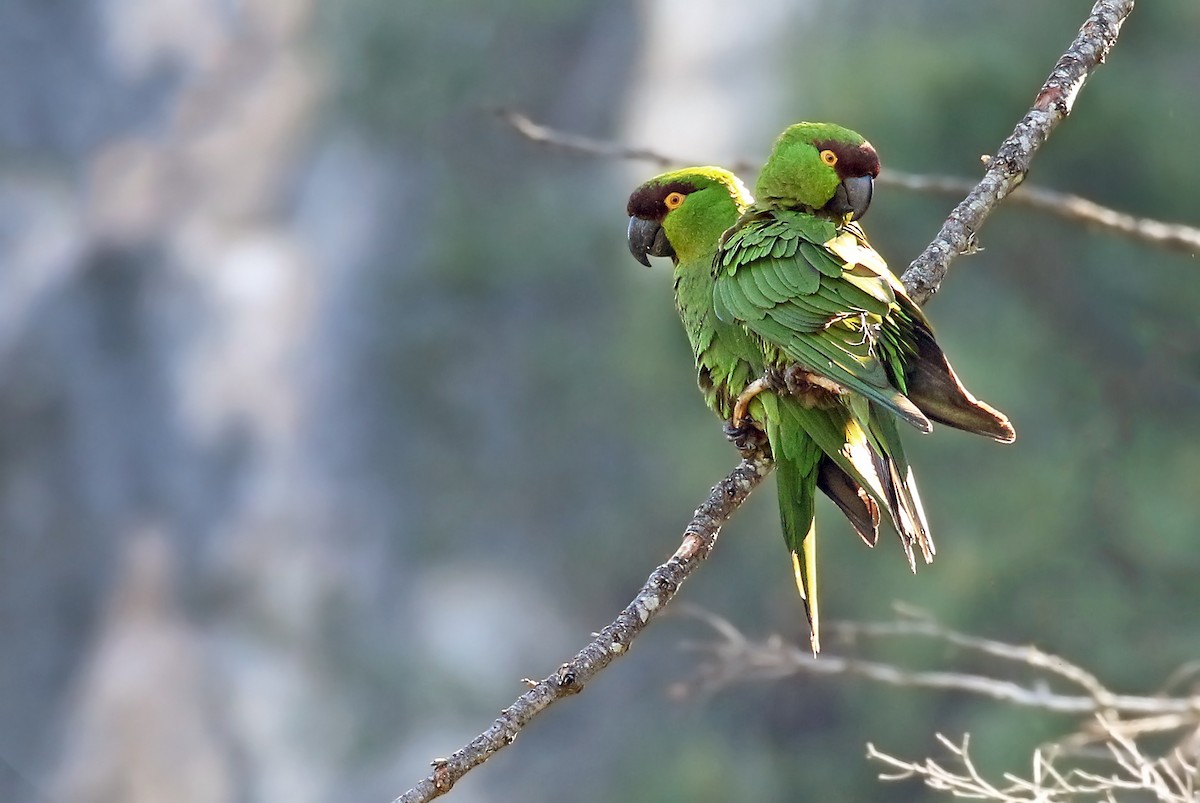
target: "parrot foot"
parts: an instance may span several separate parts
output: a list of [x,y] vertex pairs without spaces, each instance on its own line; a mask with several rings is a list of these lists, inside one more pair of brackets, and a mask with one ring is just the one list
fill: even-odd
[[772,384],[769,378],[764,376],[748,384],[735,400],[733,414],[730,423],[734,429],[741,429],[748,418],[747,412],[748,406],[753,399],[762,392],[771,388]]
[[735,426],[732,420],[725,423],[724,432],[728,440],[733,443],[740,452],[744,453],[756,451],[766,446],[767,442],[765,433],[753,419],[743,419],[744,423],[740,426]]
[[791,365],[778,372],[775,384],[781,385],[786,392],[806,407],[829,407],[836,403],[838,398],[848,393],[844,386],[830,379],[804,369],[797,365]]

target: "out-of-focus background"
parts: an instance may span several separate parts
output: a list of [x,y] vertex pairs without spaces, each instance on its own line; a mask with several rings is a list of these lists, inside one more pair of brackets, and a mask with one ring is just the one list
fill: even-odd
[[[0,5],[0,800],[25,801],[375,801],[392,799],[482,728],[521,691],[521,676],[544,677],[626,604],[651,568],[673,551],[692,509],[737,459],[696,390],[664,263],[647,272],[625,253],[625,196],[655,168],[556,152],[520,139],[492,110],[512,105],[553,126],[713,162],[764,156],[776,132],[797,119],[833,119],[864,132],[893,169],[972,176],[1021,115],[1090,8],[1091,1],[649,0],[645,2],[346,0],[8,0]],[[830,506],[821,507],[825,615],[835,619],[883,620],[899,600],[961,630],[1055,650],[1087,666],[1117,690],[1147,692],[1200,652],[1200,277],[1196,255],[1154,250],[1009,205],[999,211],[928,309],[965,383],[1013,417],[1020,439],[1009,448],[946,430],[908,439],[939,546],[938,562],[912,577],[890,535],[868,552]],[[1020,770],[1033,746],[1074,724],[973,699],[831,680],[784,681],[676,700],[666,690],[694,669],[680,642],[709,636],[693,619],[659,620],[629,655],[453,790],[455,801],[932,800],[919,784],[879,786],[864,743],[914,758],[939,750],[933,734],[970,732],[982,767]],[[1200,223],[1198,4],[1163,0],[1137,7],[1115,51],[1036,162],[1032,181],[1143,215]],[[729,525],[717,552],[680,595],[757,636],[775,632],[804,641],[804,624],[775,520],[773,488],[763,488]],[[881,189],[866,222],[875,244],[899,270],[930,240],[955,199]],[[956,656],[916,642],[896,651],[910,665],[938,669]]]

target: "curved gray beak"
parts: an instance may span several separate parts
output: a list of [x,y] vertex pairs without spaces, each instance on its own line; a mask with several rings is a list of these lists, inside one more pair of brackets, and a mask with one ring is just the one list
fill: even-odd
[[839,185],[834,196],[826,205],[826,209],[839,216],[849,214],[851,220],[858,220],[866,213],[870,205],[873,189],[873,178],[869,175],[846,178]]
[[662,228],[657,222],[640,218],[636,216],[630,216],[627,234],[627,242],[630,252],[636,260],[648,268],[651,264],[647,256],[674,256],[674,252]]

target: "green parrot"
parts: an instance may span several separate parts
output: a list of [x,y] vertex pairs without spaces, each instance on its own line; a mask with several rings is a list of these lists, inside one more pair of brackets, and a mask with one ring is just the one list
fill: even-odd
[[647,255],[670,256],[675,262],[676,301],[697,361],[699,383],[709,406],[739,431],[748,423],[764,430],[776,461],[781,520],[809,621],[814,652],[819,650],[813,502],[818,487],[835,501],[867,544],[875,544],[881,506],[900,535],[910,566],[915,569],[914,544],[929,563],[935,551],[916,486],[901,444],[895,415],[928,432],[931,420],[1010,443],[1016,435],[1005,416],[966,392],[934,339],[930,325],[854,223],[868,208],[879,158],[861,136],[837,126],[806,123],[791,127],[780,138],[758,182],[759,203],[755,205],[736,176],[717,168],[692,168],[655,177],[634,191],[629,200],[629,248],[637,260],[648,265]]
[[[724,420],[732,419],[738,397],[748,385],[764,387],[761,377],[767,366],[760,338],[735,321],[718,319],[714,309],[713,262],[721,235],[736,222],[752,201],[740,179],[727,171],[712,167],[696,167],[659,175],[642,185],[630,196],[628,243],[634,257],[649,267],[649,256],[670,256],[674,261],[675,302],[696,359],[698,383],[708,406]],[[746,408],[755,422],[769,422],[765,428],[781,477],[806,476],[810,483],[779,482],[779,503],[785,530],[813,520],[814,488],[819,488],[841,509],[866,544],[875,546],[882,504],[898,527],[905,526],[907,511],[899,507],[901,496],[889,487],[893,470],[887,457],[873,447],[866,432],[842,405],[813,405],[807,394],[776,393],[772,390],[748,400]],[[793,553],[798,585],[808,615],[814,651],[820,648],[815,572],[805,569],[815,563],[815,539],[809,538]],[[916,514],[923,527],[923,514]]]
[[[885,460],[883,483],[888,508],[912,566],[914,544],[930,562],[935,552],[911,471],[900,441],[897,418],[928,433],[932,420],[1005,443],[1015,441],[1015,432],[1005,415],[972,396],[961,384],[935,339],[930,324],[855,223],[868,209],[880,163],[873,147],[857,133],[833,124],[797,123],[779,136],[755,186],[758,199],[722,237],[713,265],[713,305],[719,321],[740,325],[760,343],[767,373],[778,375],[792,398],[804,398],[808,408],[841,410],[866,433],[871,449]],[[815,573],[808,542],[815,539],[810,502],[815,479],[800,460],[785,460],[777,464],[784,535],[802,576]],[[791,428],[804,428],[828,456],[838,445],[786,414],[773,417],[768,407],[764,423],[772,448],[805,442]],[[751,383],[734,403],[733,426],[741,425],[750,401],[770,383]]]

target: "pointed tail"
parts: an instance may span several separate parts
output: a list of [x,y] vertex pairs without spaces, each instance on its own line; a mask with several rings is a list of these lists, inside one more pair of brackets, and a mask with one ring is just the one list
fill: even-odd
[[1012,443],[1016,437],[1015,430],[1005,415],[989,405],[977,399],[963,386],[934,337],[927,321],[921,316],[914,319],[914,332],[917,348],[916,359],[906,368],[907,397],[930,419],[958,429],[988,437],[1002,443]]
[[781,414],[779,399],[773,392],[759,396],[766,411],[766,430],[774,458],[780,518],[785,542],[791,554],[797,586],[803,601],[810,630],[811,645],[815,655],[820,650],[816,555],[815,514],[815,496],[822,459],[822,451],[805,431],[797,427],[790,416]]
[[868,415],[868,427],[878,475],[883,478],[890,518],[899,536],[911,570],[916,571],[914,546],[919,549],[925,562],[931,563],[936,552],[911,467],[906,458],[895,418],[891,413],[871,403]]
[[869,411],[876,405],[862,397],[852,405],[838,405],[830,407],[807,407],[798,399],[786,398],[778,403],[780,413],[796,428],[806,432],[822,453],[817,485],[838,506],[867,545],[874,546],[877,541],[881,511],[886,509],[893,521],[900,520],[899,501],[902,495],[895,490],[897,482],[893,477],[889,459],[869,433],[870,426]]
[[810,629],[810,645],[815,657],[820,651],[819,622],[819,613],[817,595],[816,552],[815,518],[810,524],[808,531],[802,542],[802,547],[800,551],[793,549],[792,556],[795,580],[805,606],[806,614]]
[[862,484],[840,467],[835,460],[826,455],[822,459],[818,470],[817,487],[832,501],[837,505],[862,539],[869,546],[874,547],[878,539],[878,526],[880,522],[880,510],[879,505]]

